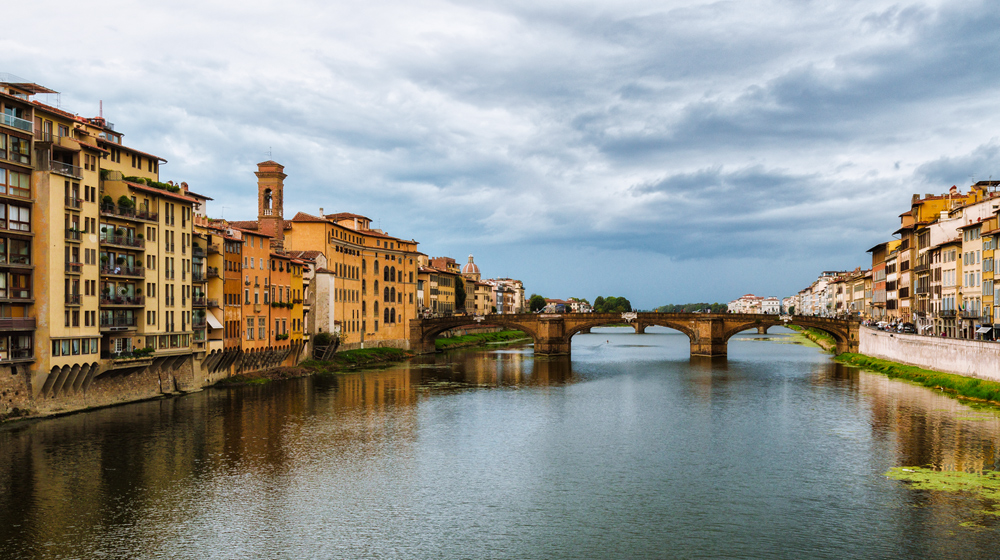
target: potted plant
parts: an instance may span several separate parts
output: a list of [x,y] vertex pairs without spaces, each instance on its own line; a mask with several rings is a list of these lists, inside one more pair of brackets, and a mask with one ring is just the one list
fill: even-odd
[[144,239],[144,235],[141,233],[137,233],[136,236],[137,239]]
[[125,264],[127,258],[120,256],[116,258],[116,264],[120,266],[121,265]]

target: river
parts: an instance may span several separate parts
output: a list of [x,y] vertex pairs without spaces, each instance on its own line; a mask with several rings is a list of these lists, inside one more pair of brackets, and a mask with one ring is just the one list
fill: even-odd
[[839,365],[815,348],[789,343],[788,331],[775,327],[770,335],[742,334],[730,340],[728,360],[690,359],[686,336],[662,328],[643,336],[610,327],[574,337],[572,358],[534,358],[529,347],[453,351],[378,370],[223,389],[0,427],[0,559],[137,558],[204,559],[409,558],[534,559],[623,558],[1000,558],[1000,518],[983,512],[996,504],[971,495],[921,490],[883,475],[892,467],[925,465],[972,472],[999,470],[1000,419],[994,410],[975,410],[929,390]]

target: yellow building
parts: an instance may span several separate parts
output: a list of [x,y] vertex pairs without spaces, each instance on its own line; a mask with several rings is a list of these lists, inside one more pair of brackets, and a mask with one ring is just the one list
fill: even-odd
[[[33,385],[53,394],[84,388],[109,369],[135,365],[138,351],[150,360],[171,357],[172,369],[190,375],[192,364],[174,358],[191,355],[193,280],[191,276],[192,219],[191,200],[175,185],[159,182],[159,168],[164,159],[124,145],[122,134],[102,118],[85,119],[33,100],[32,110],[36,137],[29,160],[33,165],[32,182],[36,201],[31,252],[35,275],[33,284],[11,274],[7,279],[8,288],[37,298],[33,311],[38,323]],[[32,212],[16,206],[7,209],[9,227],[19,226]],[[8,242],[8,250],[22,251],[20,243]],[[48,90],[37,87],[25,94]],[[11,316],[20,311],[11,306]]]
[[991,340],[996,338],[994,329],[1000,316],[996,311],[996,303],[994,291],[995,287],[995,257],[998,237],[1000,237],[1000,230],[997,215],[994,215],[983,222],[982,231],[982,305],[983,327],[989,327],[988,331],[978,333]]

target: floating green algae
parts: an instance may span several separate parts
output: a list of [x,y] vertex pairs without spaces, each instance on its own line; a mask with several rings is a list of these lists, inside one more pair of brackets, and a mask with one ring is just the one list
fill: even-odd
[[[884,474],[889,478],[910,483],[913,489],[952,492],[968,492],[982,498],[1000,501],[1000,473],[991,471],[980,474],[957,471],[937,471],[931,468],[923,467],[894,467]],[[993,515],[1000,515],[1000,511],[983,511]]]

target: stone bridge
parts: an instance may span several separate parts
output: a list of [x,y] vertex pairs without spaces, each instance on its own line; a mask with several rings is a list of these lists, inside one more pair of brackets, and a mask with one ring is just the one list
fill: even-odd
[[726,356],[728,339],[737,333],[752,329],[764,334],[770,326],[794,325],[806,328],[814,328],[828,333],[835,339],[838,353],[858,351],[859,321],[817,317],[750,314],[662,313],[620,313],[610,314],[584,313],[580,314],[520,314],[449,317],[411,320],[409,341],[411,350],[430,353],[435,351],[434,341],[441,332],[465,326],[493,326],[523,331],[534,340],[534,352],[541,354],[570,354],[572,336],[578,333],[585,333],[596,327],[628,324],[638,334],[644,334],[647,327],[660,326],[678,330],[689,337],[692,356]]

